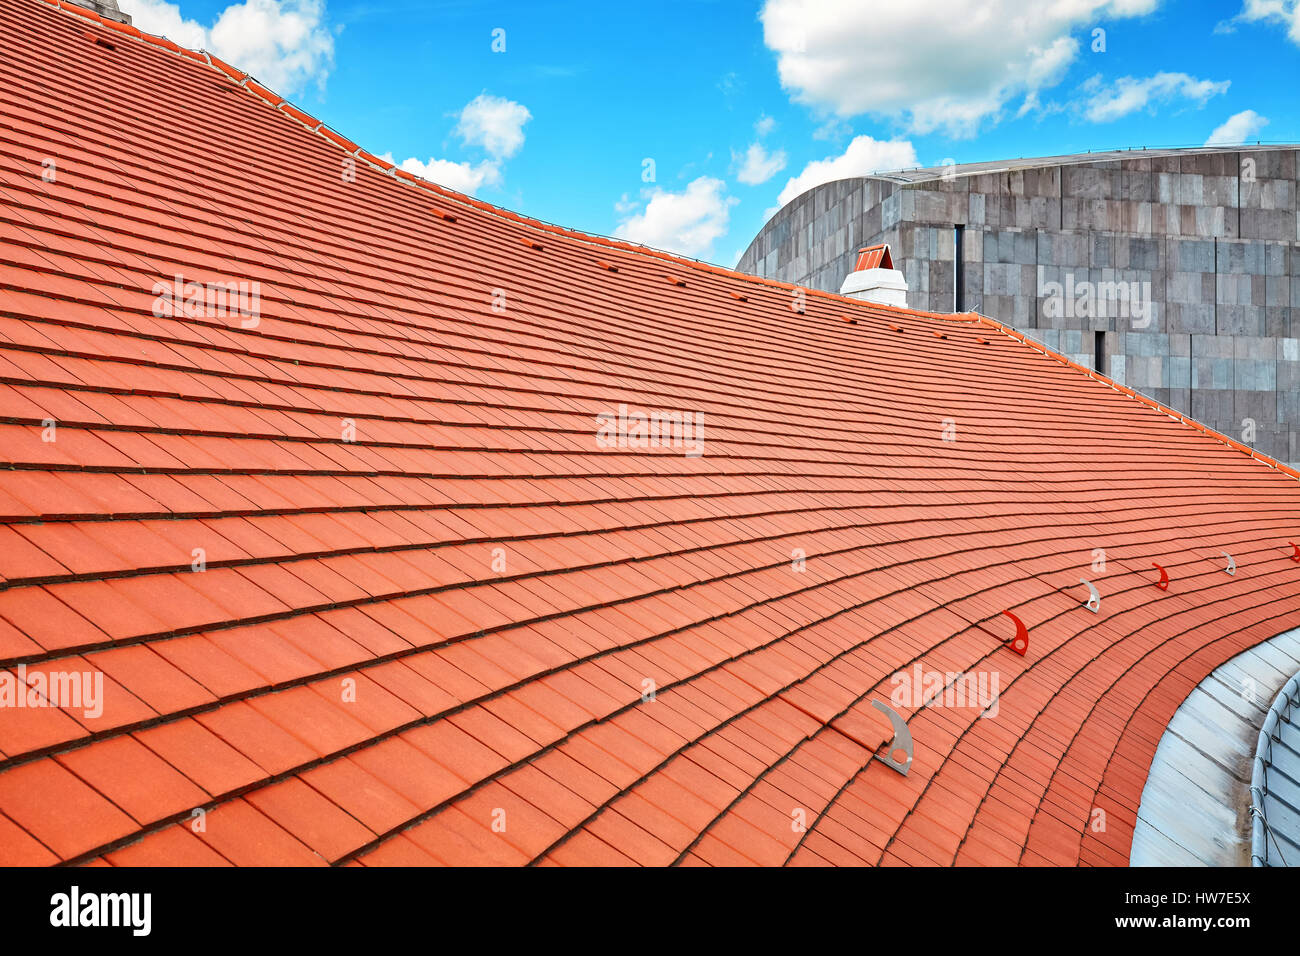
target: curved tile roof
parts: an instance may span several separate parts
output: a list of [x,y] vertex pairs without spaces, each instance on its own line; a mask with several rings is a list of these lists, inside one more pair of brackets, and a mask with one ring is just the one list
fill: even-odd
[[[1241,649],[1300,623],[1296,476],[972,315],[946,319],[808,292],[537,223],[398,174],[236,71],[126,26],[36,0],[0,1],[0,427],[0,864],[155,865],[1124,863],[1147,765],[1168,717],[1200,678]],[[893,702],[915,740],[907,776],[880,762],[892,733],[872,701]],[[1002,645],[1014,633],[1007,610],[1029,628],[1024,657]],[[975,699],[958,700],[955,675],[983,676]],[[914,677],[945,706],[900,693]],[[1084,576],[1100,590],[1100,612],[1084,609]]]

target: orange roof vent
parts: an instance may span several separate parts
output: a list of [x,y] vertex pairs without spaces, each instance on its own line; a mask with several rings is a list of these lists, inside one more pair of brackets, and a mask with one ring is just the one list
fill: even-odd
[[877,268],[890,269],[894,268],[890,251],[889,244],[877,244],[860,249],[854,271],[860,271]]

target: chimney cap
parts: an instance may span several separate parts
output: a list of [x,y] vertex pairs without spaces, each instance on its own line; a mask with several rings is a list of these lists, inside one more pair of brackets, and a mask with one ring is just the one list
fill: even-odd
[[854,271],[862,271],[877,268],[894,269],[889,245],[885,243],[865,247],[859,250],[858,256]]
[[888,244],[879,244],[862,248],[859,252],[855,268],[845,279],[840,289],[840,294],[877,304],[906,307],[908,287],[904,274],[894,267]]

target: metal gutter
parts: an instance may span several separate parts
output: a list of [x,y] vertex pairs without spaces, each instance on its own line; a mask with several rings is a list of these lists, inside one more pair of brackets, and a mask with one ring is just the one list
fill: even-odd
[[1276,696],[1259,733],[1250,786],[1251,802],[1249,809],[1252,817],[1251,860],[1253,866],[1300,866],[1300,726],[1295,719],[1300,712],[1300,672],[1293,676]]

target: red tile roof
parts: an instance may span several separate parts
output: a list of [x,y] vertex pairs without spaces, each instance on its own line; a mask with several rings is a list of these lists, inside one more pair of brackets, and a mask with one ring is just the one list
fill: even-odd
[[[1192,686],[1235,652],[1300,623],[1300,572],[1288,543],[1300,529],[1295,474],[973,316],[940,318],[807,291],[804,312],[792,311],[790,287],[532,221],[397,173],[230,67],[124,26],[34,0],[0,2],[0,450],[0,667],[49,692],[0,709],[0,864],[845,864],[1124,863],[1147,767],[1164,724]],[[904,673],[997,675],[998,709],[897,703],[916,748],[907,776],[881,763],[893,732],[880,710]],[[259,282],[259,314],[167,316],[155,287],[181,283]],[[689,441],[639,447],[638,413],[702,415]],[[103,674],[102,711],[75,705],[43,681],[79,673]],[[1016,633],[1007,610],[1029,629],[1024,657],[1002,645]],[[1095,615],[1080,577],[1103,595]],[[602,444],[598,427],[631,425]]]

